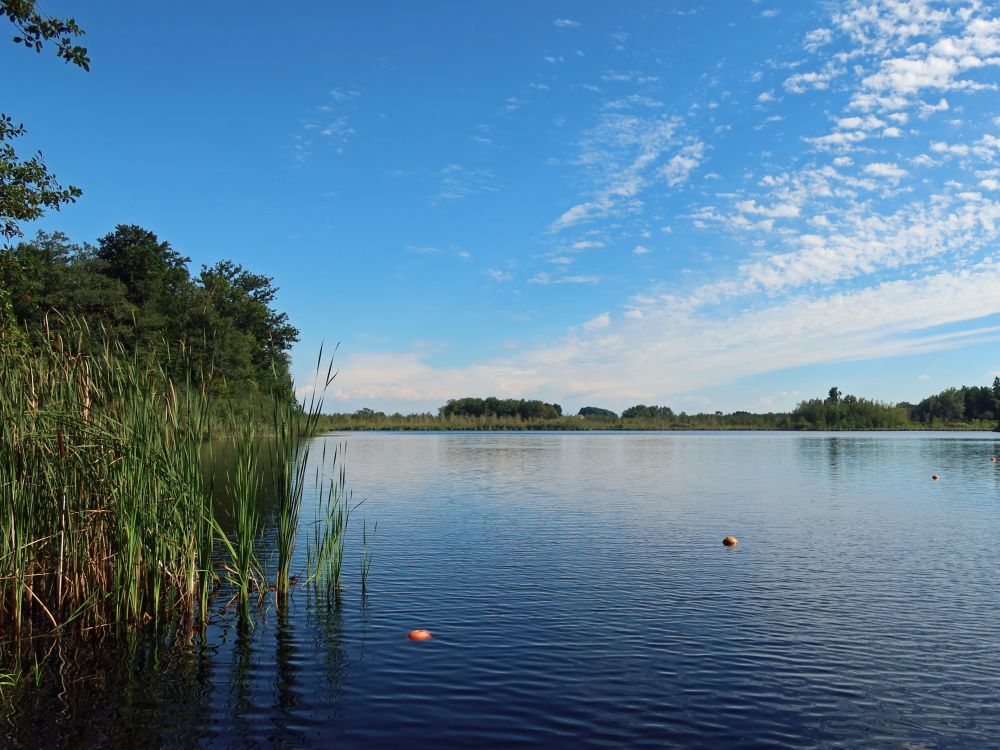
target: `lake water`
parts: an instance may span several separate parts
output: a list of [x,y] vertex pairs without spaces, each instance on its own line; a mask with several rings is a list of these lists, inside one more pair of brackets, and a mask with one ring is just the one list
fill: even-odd
[[[65,647],[58,685],[23,702],[0,734],[0,741],[27,747],[319,747],[358,748],[609,747],[996,747],[1000,733],[1000,474],[1000,435],[985,433],[572,433],[357,433],[319,438],[330,445],[347,441],[348,481],[361,505],[351,523],[378,521],[368,598],[358,592],[360,543],[353,538],[346,554],[348,584],[339,607],[317,604],[299,591],[286,618],[265,610],[252,633],[240,633],[231,614],[219,613],[202,642],[140,640],[88,656]],[[432,630],[431,641],[406,640],[414,627]],[[735,549],[720,544],[728,533],[740,538]]]

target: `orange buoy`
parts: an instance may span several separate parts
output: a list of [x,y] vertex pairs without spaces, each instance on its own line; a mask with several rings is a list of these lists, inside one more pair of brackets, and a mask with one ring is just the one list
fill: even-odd
[[933,474],[935,475],[932,475],[932,480],[939,480],[939,476],[937,474]]
[[424,640],[431,639],[432,635],[430,631],[423,629],[417,629],[409,632],[408,635],[408,639],[413,640]]
[[723,545],[730,547],[734,546],[738,544],[738,539],[732,536],[726,536],[722,541]]

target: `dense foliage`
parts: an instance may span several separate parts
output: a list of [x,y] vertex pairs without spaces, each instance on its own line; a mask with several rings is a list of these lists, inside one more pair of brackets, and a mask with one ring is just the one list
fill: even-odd
[[497,418],[516,417],[522,419],[553,419],[562,415],[562,407],[558,404],[551,404],[538,400],[510,399],[465,397],[450,400],[443,406],[439,408],[439,417],[492,417]]
[[607,409],[591,406],[586,406],[579,409],[578,416],[586,418],[592,418],[617,420],[618,416],[616,412]]
[[879,402],[851,395],[842,398],[812,399],[800,402],[791,414],[791,427],[801,429],[897,429],[906,427],[909,422],[907,408]]
[[94,341],[106,339],[165,368],[170,378],[204,383],[215,396],[243,398],[251,391],[290,397],[289,352],[299,333],[273,305],[276,293],[271,278],[251,272],[227,260],[192,275],[188,269],[188,260],[151,232],[134,225],[121,225],[100,239],[96,246],[72,244],[64,234],[39,233],[37,237],[0,253],[0,309],[7,309],[6,329],[19,330],[37,342],[47,329],[59,328],[67,318],[85,319]]
[[916,405],[908,408],[912,419],[924,423],[930,423],[936,421],[987,420],[1000,418],[1000,377],[996,377],[992,388],[963,386],[959,388],[949,388],[938,394],[927,397]]
[[621,416],[623,420],[636,419],[653,419],[670,420],[674,418],[674,413],[670,407],[664,406],[648,406],[643,404],[639,404],[628,408],[623,411]]

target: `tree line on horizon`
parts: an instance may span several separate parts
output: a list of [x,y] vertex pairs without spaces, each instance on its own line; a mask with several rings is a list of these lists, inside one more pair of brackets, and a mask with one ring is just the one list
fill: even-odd
[[438,415],[443,418],[456,416],[475,417],[491,417],[495,418],[516,417],[522,419],[553,419],[563,416],[562,407],[558,404],[546,403],[540,400],[510,399],[502,399],[492,396],[487,398],[467,397],[450,400],[438,410]]
[[963,425],[986,426],[995,421],[1000,430],[1000,377],[995,377],[992,386],[964,386],[947,388],[914,404],[906,402],[888,403],[842,393],[838,387],[832,387],[826,397],[803,400],[790,412],[757,413],[744,411],[687,414],[683,411],[676,413],[668,406],[638,404],[625,409],[620,415],[612,410],[594,406],[583,406],[575,416],[563,415],[561,406],[536,400],[465,397],[448,401],[436,414],[390,415],[366,407],[351,414],[333,414],[326,417],[328,427],[368,429],[390,428],[409,429],[434,429],[443,427],[476,428],[489,424],[512,429],[520,425],[544,429],[600,428],[604,429],[701,428],[824,430],[851,429],[900,429]]

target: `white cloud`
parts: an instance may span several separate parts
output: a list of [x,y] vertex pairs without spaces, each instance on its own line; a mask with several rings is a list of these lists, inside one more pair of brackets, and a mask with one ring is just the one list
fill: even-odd
[[582,24],[578,21],[563,18],[559,18],[554,20],[554,25],[558,28],[566,29],[571,28],[577,28]]
[[919,103],[919,115],[922,119],[926,119],[936,112],[948,111],[951,107],[945,98],[941,98],[937,104],[933,105],[922,102]]
[[893,163],[879,162],[875,162],[865,166],[864,171],[874,176],[893,180],[897,180],[908,175],[906,170]]
[[827,28],[818,28],[807,33],[804,40],[804,48],[810,52],[815,52],[822,47],[830,43],[833,38],[833,32]]
[[842,149],[851,147],[865,140],[869,137],[868,133],[860,130],[855,131],[836,131],[827,135],[810,138],[804,139],[820,150],[835,149]]
[[605,312],[597,316],[583,324],[583,328],[588,331],[596,331],[608,328],[611,324],[611,318],[609,313]]
[[435,205],[445,202],[451,202],[465,199],[471,196],[487,192],[495,192],[499,189],[495,184],[495,177],[492,169],[482,168],[469,168],[460,164],[452,163],[441,168],[436,175],[439,181],[438,191],[431,196],[431,202]]
[[737,202],[736,207],[739,212],[760,215],[772,218],[790,218],[799,216],[800,212],[799,206],[789,203],[778,204],[770,206],[758,205],[754,199]]
[[788,253],[775,253],[762,260],[751,261],[741,266],[744,281],[739,290],[762,288],[774,291],[818,282],[827,283],[852,278],[885,269],[895,269],[961,253],[969,256],[1000,238],[1000,203],[986,200],[961,200],[938,194],[927,205],[911,204],[888,216],[870,215],[862,209],[847,218],[847,223],[821,234],[792,234],[786,241],[798,248]]
[[931,149],[934,153],[962,156],[967,156],[970,150],[968,146],[964,144],[949,144],[943,141],[939,141],[931,143]]
[[601,277],[597,275],[578,274],[554,276],[548,272],[543,271],[536,274],[528,280],[528,283],[541,285],[560,284],[596,284],[601,281]]
[[320,105],[302,121],[302,132],[293,137],[293,152],[295,160],[300,166],[307,162],[317,147],[332,149],[333,153],[343,154],[356,133],[350,119],[356,108],[356,101],[362,94],[356,89],[335,88],[329,92],[329,102]]
[[652,252],[652,249],[643,245],[639,244],[633,248],[632,252],[637,255],[642,255],[647,254]]
[[647,189],[658,170],[667,169],[666,178],[681,183],[700,158],[702,147],[698,144],[686,144],[677,150],[678,161],[658,167],[664,157],[678,145],[676,134],[680,124],[678,119],[659,116],[647,117],[631,114],[602,114],[597,126],[585,134],[578,162],[590,175],[597,187],[592,197],[568,209],[551,224],[550,231],[557,232],[582,223],[641,209],[640,194]]
[[511,281],[513,277],[511,273],[497,269],[491,268],[485,272],[495,281],[500,282]]
[[[861,53],[878,55],[881,59],[877,71],[864,78],[852,101],[853,106],[864,111],[901,109],[926,92],[996,90],[996,83],[965,77],[970,71],[1000,65],[1000,19],[982,15],[985,6],[979,2],[972,2],[956,12],[948,5],[922,0],[877,0],[871,3],[852,0],[845,11],[837,16],[840,27],[850,35]],[[927,38],[927,42],[913,43],[916,38]]]
[[794,74],[783,81],[784,88],[791,93],[800,94],[810,90],[823,90],[828,89],[833,79],[844,74],[844,69],[836,67],[833,63],[829,63],[820,71],[813,71]]
[[685,146],[667,162],[665,166],[660,170],[669,187],[675,187],[687,181],[691,173],[702,161],[704,149],[704,144],[699,141]]

